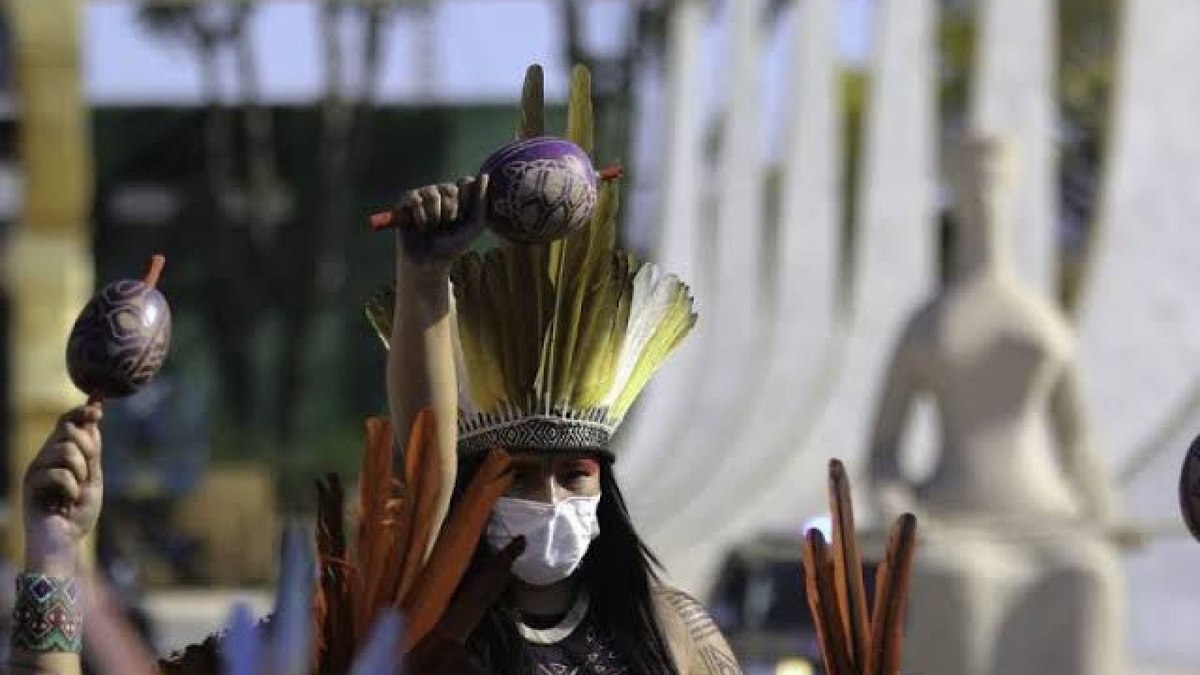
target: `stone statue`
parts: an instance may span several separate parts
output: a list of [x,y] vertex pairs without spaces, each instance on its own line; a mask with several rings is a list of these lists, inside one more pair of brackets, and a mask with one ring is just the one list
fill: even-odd
[[[1117,675],[1123,673],[1122,578],[1117,551],[1107,536],[1115,502],[1101,464],[1089,446],[1071,328],[1053,305],[1019,280],[1007,255],[1014,146],[1004,139],[974,136],[961,143],[953,174],[958,205],[952,275],[946,287],[916,313],[903,331],[884,383],[870,448],[869,493],[879,516],[888,521],[905,510],[917,514],[924,531],[913,573],[906,670],[924,675]],[[931,473],[920,480],[906,475],[900,442],[910,405],[919,396],[928,396],[936,406],[941,445]]]

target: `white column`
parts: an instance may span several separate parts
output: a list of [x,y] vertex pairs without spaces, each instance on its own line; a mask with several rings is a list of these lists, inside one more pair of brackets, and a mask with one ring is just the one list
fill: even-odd
[[703,288],[705,302],[700,318],[704,358],[691,371],[687,387],[677,392],[689,405],[687,413],[666,424],[662,452],[630,490],[641,507],[639,518],[646,528],[693,499],[697,483],[710,477],[713,465],[730,450],[726,446],[747,415],[769,367],[768,328],[778,307],[768,301],[763,285],[770,268],[765,259],[766,250],[764,125],[763,84],[763,34],[764,0],[746,0],[726,6],[727,36],[721,79],[719,146],[715,176],[705,177],[697,192],[717,197],[712,209],[715,232],[705,237],[712,284]]
[[727,415],[713,444],[715,451],[709,463],[679,463],[694,469],[694,480],[687,481],[691,494],[705,497],[681,500],[675,508],[654,514],[658,529],[647,534],[666,549],[686,545],[694,533],[733,516],[748,503],[742,498],[747,486],[759,485],[791,457],[791,439],[812,423],[822,392],[822,376],[836,337],[831,332],[840,215],[842,142],[836,0],[803,0],[786,14],[791,57],[786,68],[788,92],[784,121],[783,156],[778,183],[778,211],[770,227],[779,231],[767,258],[773,270],[764,293],[773,299],[775,310],[763,319],[771,340],[762,379],[752,391],[745,414]]
[[749,503],[740,515],[693,534],[694,543],[661,551],[677,583],[699,592],[727,544],[771,527],[798,528],[803,517],[825,509],[825,464],[831,455],[840,456],[853,466],[863,453],[876,395],[893,342],[903,323],[932,290],[935,201],[934,155],[935,125],[933,47],[934,3],[930,0],[881,0],[878,15],[862,183],[856,320],[850,341],[847,367],[811,440],[789,449],[789,459],[778,464],[773,474],[757,484],[743,486],[739,498]]
[[1056,123],[1056,21],[1057,3],[1052,0],[986,0],[979,5],[974,81],[970,126],[979,131],[1003,132],[1019,141],[1014,221],[1011,246],[1015,265],[1025,281],[1047,293],[1056,289],[1058,210],[1057,206]]
[[[1137,0],[1125,3],[1111,139],[1099,215],[1100,250],[1081,316],[1080,347],[1096,438],[1115,465],[1169,417],[1196,383],[1200,356],[1200,179],[1200,138],[1195,131],[1200,112],[1200,4],[1191,0]],[[1181,540],[1158,544],[1129,559],[1130,618],[1135,653],[1146,662],[1200,663],[1200,648],[1186,618],[1200,616],[1200,577],[1196,573],[1194,543]],[[1187,440],[1185,436],[1126,491],[1128,514],[1179,523],[1175,485]]]
[[653,258],[663,269],[677,274],[693,288],[702,317],[696,331],[671,357],[647,387],[619,431],[616,440],[619,459],[616,469],[633,502],[637,493],[630,489],[664,448],[664,428],[688,414],[689,402],[684,393],[688,378],[703,351],[703,330],[709,319],[704,315],[711,302],[705,292],[701,261],[702,227],[701,205],[704,194],[704,110],[701,104],[702,73],[702,36],[709,13],[707,3],[697,0],[686,0],[674,3],[669,20],[667,50],[663,71],[667,90],[664,100],[662,177],[658,223],[659,232]]

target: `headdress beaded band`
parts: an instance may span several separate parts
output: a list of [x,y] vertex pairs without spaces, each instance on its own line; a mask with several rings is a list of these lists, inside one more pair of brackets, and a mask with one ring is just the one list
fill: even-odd
[[26,573],[16,576],[16,598],[13,619],[12,643],[14,648],[35,652],[60,652],[79,653],[82,649],[82,610],[80,606],[80,585],[76,579],[52,577],[47,575]]

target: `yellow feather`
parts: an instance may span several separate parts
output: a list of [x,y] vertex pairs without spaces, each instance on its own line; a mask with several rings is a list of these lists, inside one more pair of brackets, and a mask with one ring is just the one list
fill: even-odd
[[614,265],[612,244],[601,237],[605,227],[615,221],[619,195],[617,184],[603,184],[601,188],[595,216],[591,228],[592,236],[580,263],[580,285],[576,289],[575,302],[579,304],[581,317],[574,342],[571,363],[574,377],[569,386],[572,397],[581,397],[580,406],[589,407],[597,404],[604,398],[614,374],[608,366],[614,359],[623,337],[625,326],[616,324],[618,307],[627,282]]
[[520,118],[518,132],[518,139],[525,139],[544,135],[544,76],[541,65],[534,64],[527,69],[522,92],[520,108]]
[[567,139],[573,142],[591,156],[594,151],[594,135],[593,108],[591,94],[591,75],[589,69],[582,65],[575,65],[572,71],[568,104]]
[[456,300],[460,342],[462,346],[465,367],[470,372],[469,383],[469,394],[476,405],[485,410],[493,406],[504,396],[503,385],[504,378],[492,353],[494,340],[487,324],[487,305],[482,296],[484,291],[482,262],[477,254],[472,253],[462,257],[451,271]]

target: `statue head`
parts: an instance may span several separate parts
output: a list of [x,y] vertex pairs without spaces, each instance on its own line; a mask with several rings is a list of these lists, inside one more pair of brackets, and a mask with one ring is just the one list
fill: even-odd
[[951,164],[950,179],[953,185],[956,205],[955,266],[959,273],[969,273],[1003,266],[1008,262],[1004,255],[1007,232],[1006,226],[1011,207],[1015,173],[1016,144],[1013,138],[998,135],[970,133],[957,143]]

